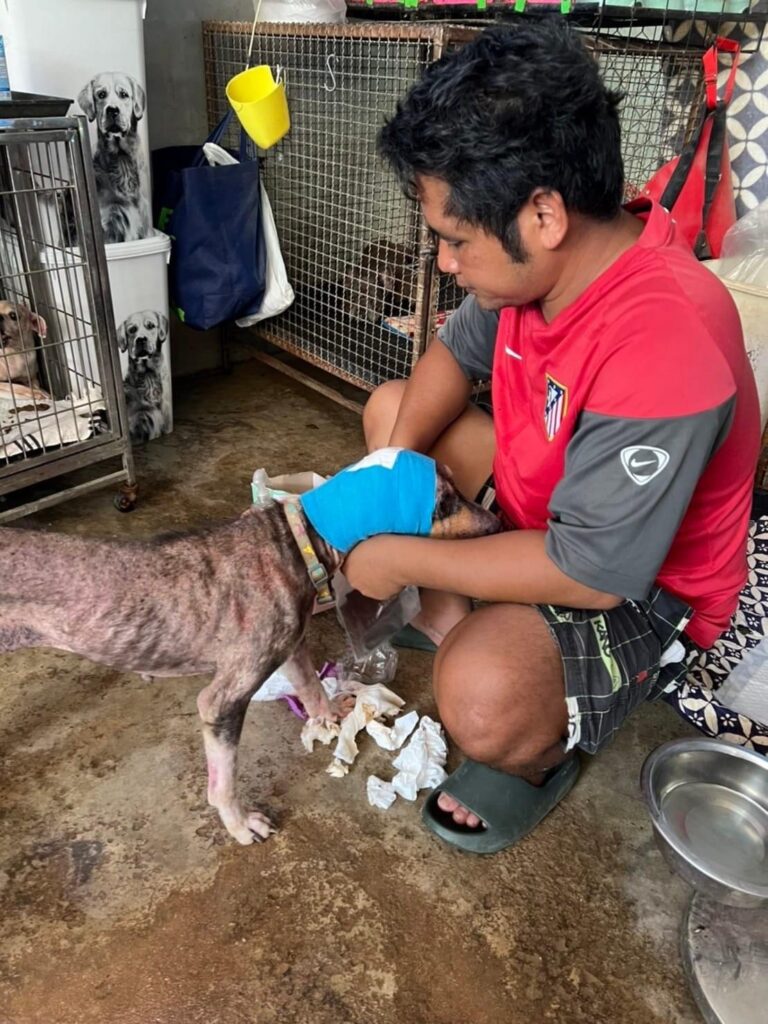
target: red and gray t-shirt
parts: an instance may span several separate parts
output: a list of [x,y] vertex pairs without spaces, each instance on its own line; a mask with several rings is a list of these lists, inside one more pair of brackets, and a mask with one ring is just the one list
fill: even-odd
[[571,305],[547,324],[537,304],[505,308],[500,315],[481,310],[470,295],[439,334],[469,377],[491,377],[497,449],[493,472],[499,504],[511,523],[519,528],[547,530],[547,553],[563,572],[588,586],[629,599],[644,599],[655,582],[691,605],[695,612],[686,632],[702,647],[709,647],[728,624],[746,577],[746,540],[754,474],[760,443],[759,407],[753,374],[746,354],[738,314],[727,290],[675,235],[674,221],[662,207],[640,200],[628,208],[646,223],[641,237]]

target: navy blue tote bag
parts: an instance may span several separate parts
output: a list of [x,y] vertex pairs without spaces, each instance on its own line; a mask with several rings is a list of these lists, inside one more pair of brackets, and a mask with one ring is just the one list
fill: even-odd
[[[176,147],[156,153],[155,167],[162,172],[156,177],[158,201],[158,226],[172,237],[169,285],[171,304],[182,322],[202,331],[230,320],[258,312],[264,296],[266,277],[266,255],[261,220],[260,189],[258,160],[249,158],[242,133],[238,165],[208,166],[201,147]],[[232,119],[229,113],[206,141],[219,143]]]

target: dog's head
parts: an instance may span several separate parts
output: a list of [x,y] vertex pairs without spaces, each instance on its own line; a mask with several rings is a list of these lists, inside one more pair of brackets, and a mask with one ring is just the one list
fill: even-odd
[[18,352],[34,350],[34,333],[38,334],[42,339],[46,336],[47,326],[43,317],[33,312],[23,303],[14,303],[7,301],[0,301],[0,345],[3,350],[13,350]]
[[501,522],[495,515],[478,504],[463,497],[456,488],[449,469],[438,463],[436,477],[436,497],[430,536],[446,539],[468,538],[497,533],[501,528]]
[[145,310],[136,312],[127,317],[117,329],[118,344],[121,351],[127,351],[132,364],[145,365],[158,357],[163,343],[168,338],[168,317],[154,310]]
[[109,139],[117,141],[135,132],[137,123],[143,116],[146,100],[144,90],[136,80],[127,74],[116,72],[104,72],[95,76],[80,92],[77,102],[89,121],[96,121],[99,134]]
[[405,246],[381,239],[367,245],[363,250],[359,262],[345,271],[342,278],[342,285],[344,296],[344,311],[351,317],[376,322],[384,315],[409,312],[415,300],[414,287],[417,274],[417,259]]

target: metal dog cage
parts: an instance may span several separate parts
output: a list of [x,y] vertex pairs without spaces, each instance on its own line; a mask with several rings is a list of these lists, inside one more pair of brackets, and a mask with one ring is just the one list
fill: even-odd
[[[288,275],[296,292],[295,302],[285,313],[260,323],[253,331],[260,338],[368,392],[384,380],[408,376],[441,319],[458,305],[462,296],[451,281],[436,272],[434,244],[419,215],[417,204],[403,196],[394,176],[377,158],[375,143],[377,131],[405,91],[440,54],[469,40],[481,29],[442,23],[272,24],[252,24],[214,21],[202,24],[209,124],[212,128],[228,112],[225,83],[247,65],[252,34],[251,64],[280,66],[286,87],[293,128],[284,140],[262,155],[263,179],[271,201]],[[621,111],[628,197],[634,195],[685,135],[701,80],[699,49],[680,50],[626,37],[601,34],[587,38],[609,83],[627,94]],[[684,73],[688,91],[675,97],[675,119],[664,108],[669,82]],[[294,370],[293,374],[316,386],[310,377]],[[236,144],[236,125],[228,142]]]
[[84,118],[62,118],[0,120],[0,520],[10,519],[110,483],[123,484],[118,507],[130,508],[135,500],[135,480],[109,288],[88,138]]

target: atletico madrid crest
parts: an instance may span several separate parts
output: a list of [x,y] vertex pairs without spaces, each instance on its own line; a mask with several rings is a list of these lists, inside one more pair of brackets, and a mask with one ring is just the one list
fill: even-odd
[[552,440],[558,431],[567,411],[568,389],[548,375],[546,376],[547,386],[545,408],[544,412],[545,428],[548,440]]

